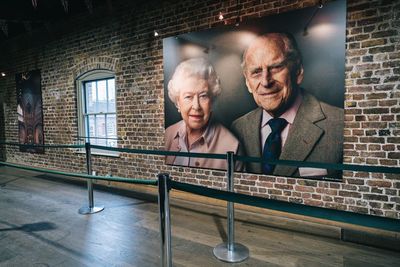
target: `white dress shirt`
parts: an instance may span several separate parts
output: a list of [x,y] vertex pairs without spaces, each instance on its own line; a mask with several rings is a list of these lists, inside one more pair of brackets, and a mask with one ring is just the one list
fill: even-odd
[[[299,108],[302,102],[302,97],[300,93],[299,93],[292,106],[282,114],[282,115],[278,117],[281,118],[285,119],[288,123],[281,133],[282,147],[281,146],[282,149],[287,139],[290,127],[292,126],[296,115]],[[260,130],[261,132],[260,137],[261,135],[261,151],[263,151],[264,143],[265,145],[266,140],[271,132],[272,131],[268,123],[268,121],[274,118],[268,113],[264,110],[263,110],[261,126]]]

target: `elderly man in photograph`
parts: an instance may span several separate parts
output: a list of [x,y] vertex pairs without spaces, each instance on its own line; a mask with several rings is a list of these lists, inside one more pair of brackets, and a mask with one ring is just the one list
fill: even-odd
[[[289,160],[330,163],[342,163],[342,153],[344,118],[343,109],[322,102],[300,87],[304,76],[304,71],[300,52],[294,38],[288,33],[269,33],[258,37],[251,43],[244,53],[242,66],[246,84],[248,90],[253,96],[258,108],[248,113],[234,121],[231,128],[243,145],[247,155],[253,157],[261,157],[265,160]],[[280,176],[305,177],[340,177],[341,173],[337,171],[327,169],[290,166],[251,162],[246,164],[246,172],[270,174]]]

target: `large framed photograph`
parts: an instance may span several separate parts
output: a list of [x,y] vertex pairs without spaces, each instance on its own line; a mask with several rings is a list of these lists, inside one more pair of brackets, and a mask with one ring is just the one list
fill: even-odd
[[[17,111],[18,121],[18,135],[20,144],[31,145],[44,145],[43,120],[42,99],[40,70],[34,70],[23,73],[16,74]],[[40,147],[20,146],[20,151],[25,152],[40,153],[44,153],[44,148]]]
[[[266,161],[287,160],[329,163],[342,163],[344,120],[343,116],[345,65],[346,1],[336,1],[325,4],[322,8],[316,6],[242,22],[238,26],[228,25],[198,32],[193,32],[163,39],[164,78],[165,98],[165,142],[166,150],[173,151],[210,153],[225,153],[230,150],[237,154],[260,158]],[[237,171],[296,177],[322,177],[341,178],[341,172],[323,168],[306,168],[255,162],[237,162],[235,166]],[[227,169],[225,160],[167,156],[166,164],[215,169]]]

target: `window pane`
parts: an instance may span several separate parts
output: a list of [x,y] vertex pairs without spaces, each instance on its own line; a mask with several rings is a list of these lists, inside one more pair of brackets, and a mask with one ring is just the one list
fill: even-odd
[[108,81],[107,79],[108,91],[108,102],[109,100],[108,107],[108,112],[114,112],[116,111],[115,104],[115,79],[109,79]]
[[86,101],[86,113],[91,113],[95,112],[96,96],[96,83],[94,82],[88,82],[86,83],[85,83]]
[[[94,137],[95,135],[95,116],[93,115],[89,115],[91,116],[85,116],[85,127],[89,127],[87,128],[86,129],[86,135],[90,137]],[[91,141],[92,143],[92,140]]]
[[98,81],[98,99],[99,103],[101,101],[105,101],[107,100],[106,89],[106,80],[100,80],[102,81]]
[[97,112],[99,113],[103,112],[107,112],[107,95],[106,80],[102,80],[97,82],[97,95],[98,93]]
[[113,147],[117,147],[117,139],[116,141],[117,136],[116,125],[116,115],[108,115],[107,118],[107,137],[112,139],[108,139],[107,141],[107,145]]
[[[101,138],[105,138],[106,136],[106,130],[105,115],[97,115],[96,118],[96,131],[97,137]],[[97,144],[102,145],[106,145],[106,139],[98,139],[98,140]]]

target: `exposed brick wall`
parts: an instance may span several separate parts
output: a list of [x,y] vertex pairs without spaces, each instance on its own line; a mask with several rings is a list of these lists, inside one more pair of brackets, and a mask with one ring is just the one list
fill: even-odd
[[[0,66],[11,70],[12,74],[0,79],[0,93],[5,102],[4,130],[8,141],[17,141],[17,123],[14,73],[41,68],[44,114],[45,140],[47,144],[58,143],[67,144],[76,143],[77,123],[75,78],[86,71],[100,67],[112,70],[116,73],[118,128],[121,147],[150,149],[164,149],[164,113],[162,38],[192,31],[202,30],[223,24],[217,18],[219,11],[225,12],[225,23],[234,23],[237,14],[236,1],[148,1],[137,4],[121,0],[111,15],[105,10],[97,10],[94,15],[77,17],[61,25],[54,25],[48,31],[39,32],[2,45],[9,52],[0,54]],[[346,55],[346,74],[344,163],[389,166],[399,166],[400,154],[400,40],[400,5],[394,1],[355,1],[348,1]],[[400,175],[354,172],[345,172],[343,182],[316,181],[300,179],[236,173],[235,180],[237,192],[310,205],[345,210],[400,219]],[[159,171],[170,172],[174,179],[181,181],[219,188],[225,188],[225,173],[218,171],[166,166],[161,157],[121,153],[119,158],[93,156],[94,168],[99,174],[111,173],[115,176],[154,178]],[[81,172],[85,172],[85,157],[71,149],[47,150],[45,155],[22,153],[10,146],[7,150],[7,161],[42,167]],[[241,20],[278,13],[318,4],[318,0],[298,1],[279,0],[273,1],[243,1],[240,5]],[[160,32],[160,38],[154,38],[152,32],[157,28]]]

